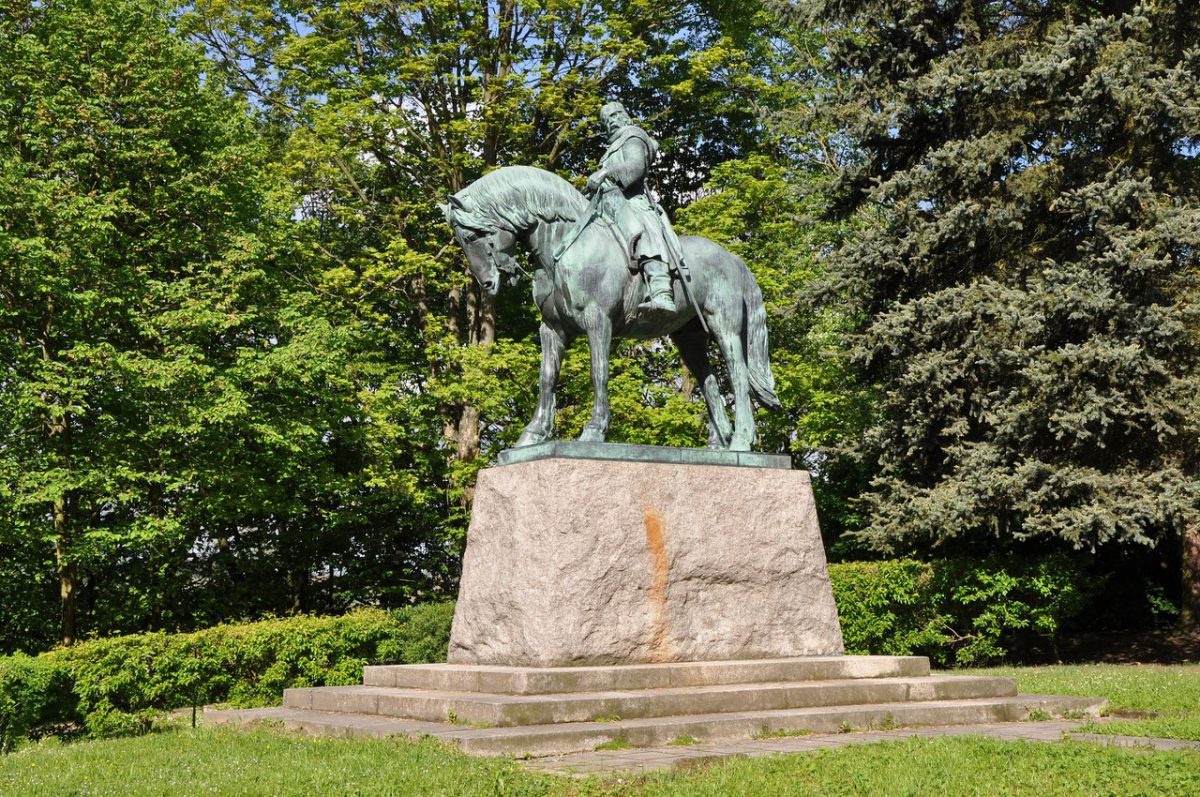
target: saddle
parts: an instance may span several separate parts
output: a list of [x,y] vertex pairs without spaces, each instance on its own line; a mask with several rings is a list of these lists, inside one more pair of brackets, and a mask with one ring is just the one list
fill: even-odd
[[[616,241],[624,253],[627,267],[632,273],[641,272],[641,259],[638,254],[638,247],[644,233],[642,229],[627,231],[617,219],[620,208],[614,206],[615,202],[601,201],[577,220],[563,239],[564,243],[555,254],[556,263],[568,251],[587,226],[594,224],[604,227]],[[672,272],[679,272],[682,259],[682,252],[675,234],[664,221],[661,234],[664,258]]]

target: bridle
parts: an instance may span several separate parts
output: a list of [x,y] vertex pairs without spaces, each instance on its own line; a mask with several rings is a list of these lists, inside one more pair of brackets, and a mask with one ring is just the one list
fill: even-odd
[[494,230],[490,233],[466,227],[476,234],[473,238],[463,243],[473,243],[482,237],[486,236],[486,251],[487,261],[494,271],[507,277],[510,285],[515,285],[518,280],[518,272],[529,277],[528,272],[522,268],[515,258],[508,256],[506,264],[500,262],[496,255],[496,237],[501,230]]

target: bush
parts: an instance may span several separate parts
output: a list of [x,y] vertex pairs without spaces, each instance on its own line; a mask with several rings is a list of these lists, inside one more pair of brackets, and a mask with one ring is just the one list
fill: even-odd
[[834,597],[840,619],[846,652],[851,654],[926,655],[948,642],[944,619],[938,611],[934,597],[932,564],[909,560],[834,563],[829,566]]
[[1028,655],[1053,644],[1062,626],[1083,613],[1099,585],[1068,556],[1055,555],[1037,559],[994,557],[982,560],[951,559],[928,562],[897,560],[830,564],[830,575],[848,654],[927,655],[939,666],[972,666],[1003,660],[1015,654]]
[[61,664],[44,657],[31,657],[21,653],[0,659],[0,753],[10,751],[19,741],[48,726],[78,724],[80,718],[75,708],[76,704],[72,694],[70,674]]
[[[1054,649],[1059,630],[1085,610],[1100,584],[1067,556],[1053,555],[1038,559],[993,558],[980,562],[968,560],[946,560],[936,563],[934,593],[950,635],[949,650],[956,666],[974,666],[1000,661],[1017,654],[1023,657],[1044,653],[1045,648]],[[942,656],[942,663],[951,663],[948,656]]]
[[15,656],[0,660],[0,747],[10,748],[16,741],[42,728],[58,723],[82,724],[90,735],[103,736],[142,732],[163,711],[218,702],[243,707],[277,704],[285,688],[360,683],[363,665],[378,663],[422,663],[445,659],[453,608],[450,602],[391,611],[364,609],[338,618],[298,617],[239,625],[223,625],[188,634],[147,633],[85,642],[34,657]]

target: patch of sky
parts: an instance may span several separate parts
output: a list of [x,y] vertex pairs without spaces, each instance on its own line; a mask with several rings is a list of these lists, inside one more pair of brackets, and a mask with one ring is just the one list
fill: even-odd
[[1186,136],[1176,140],[1172,146],[1172,152],[1177,155],[1188,158],[1195,158],[1200,156],[1200,136]]

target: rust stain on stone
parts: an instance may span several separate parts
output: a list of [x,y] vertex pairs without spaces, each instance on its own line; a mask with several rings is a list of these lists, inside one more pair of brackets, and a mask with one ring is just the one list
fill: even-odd
[[667,661],[669,657],[667,636],[668,632],[668,561],[665,547],[664,522],[660,514],[650,507],[644,507],[644,520],[648,549],[651,559],[651,579],[649,592],[650,606],[652,614],[653,634],[651,646],[651,658],[656,661]]

